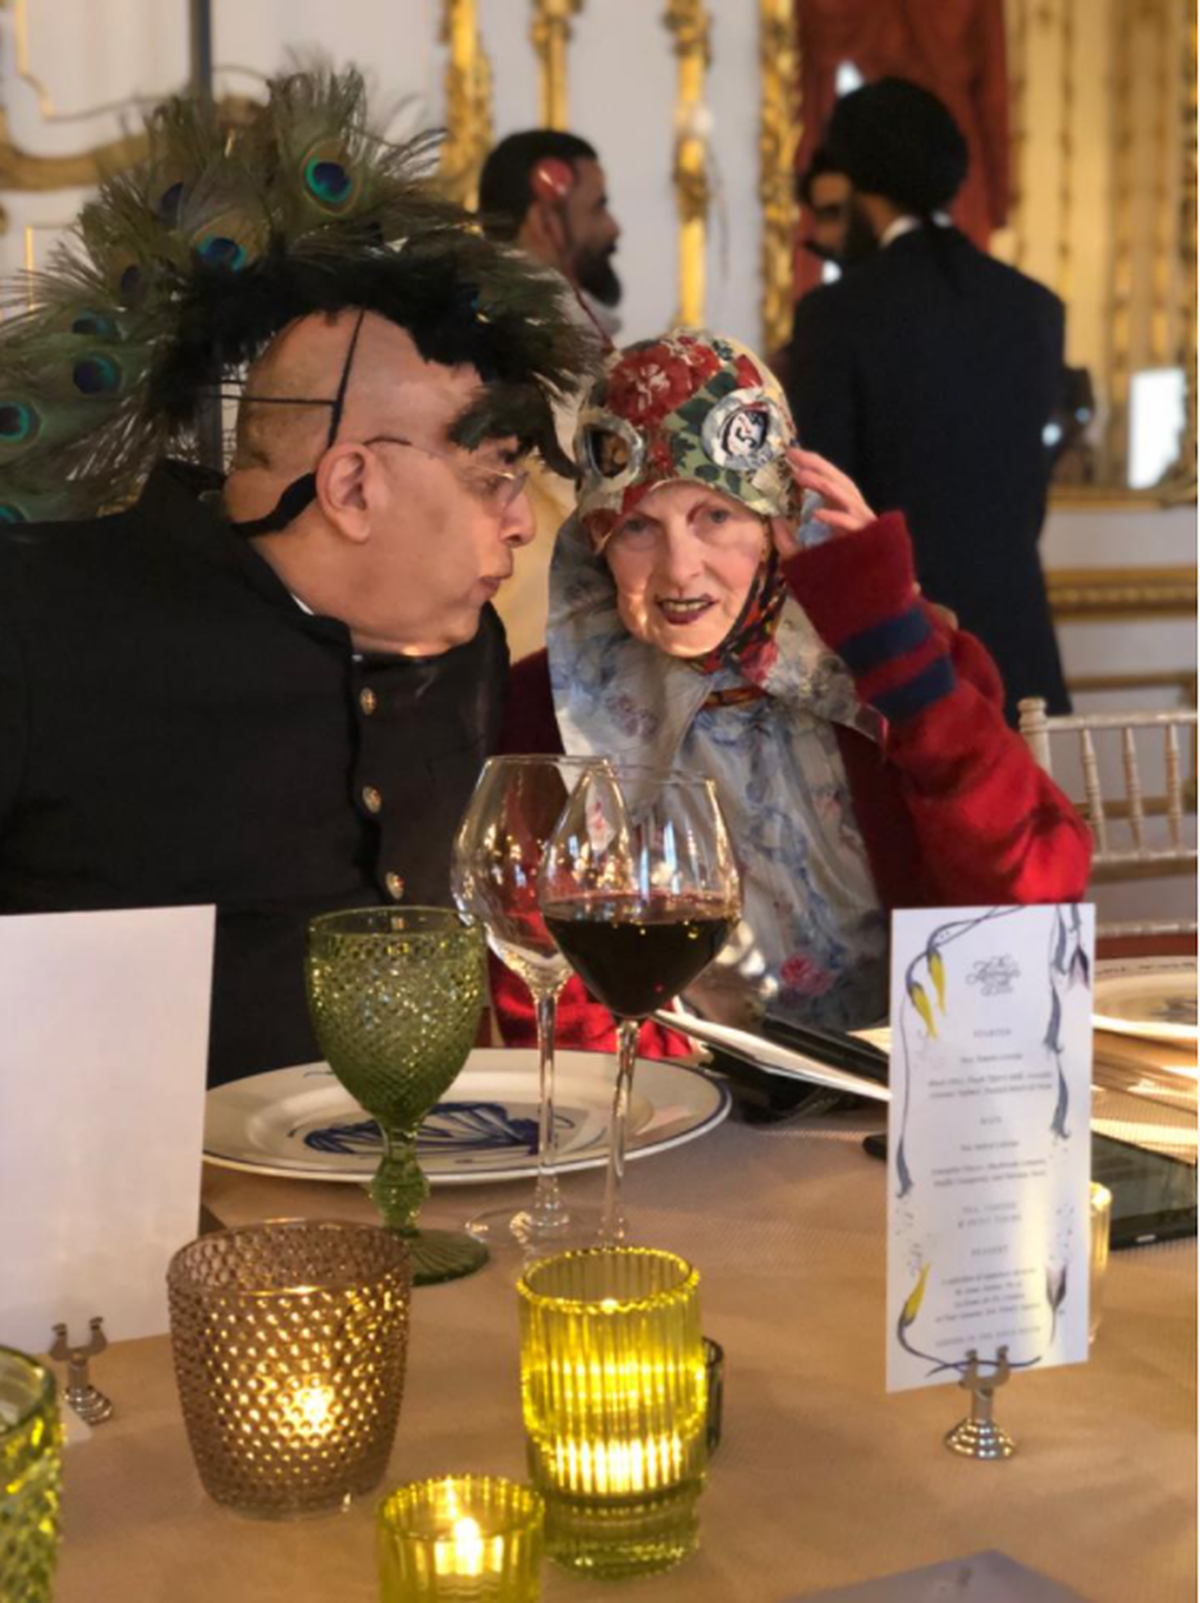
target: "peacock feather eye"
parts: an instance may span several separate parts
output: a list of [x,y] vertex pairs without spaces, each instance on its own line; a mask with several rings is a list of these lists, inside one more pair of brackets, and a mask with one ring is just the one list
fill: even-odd
[[353,169],[347,164],[345,151],[336,142],[324,141],[309,148],[301,162],[302,182],[309,197],[325,209],[336,212],[343,211],[353,203],[359,191],[359,180]]
[[28,521],[23,511],[17,506],[11,503],[0,503],[0,523],[16,524]]
[[246,248],[237,240],[219,233],[212,233],[203,237],[197,247],[198,253],[205,262],[212,266],[236,272],[242,269],[247,263],[248,255]]
[[352,188],[352,182],[345,168],[339,163],[314,159],[308,163],[305,172],[305,181],[316,198],[329,205],[338,206],[344,204]]
[[88,310],[76,316],[70,326],[71,333],[91,338],[106,339],[119,339],[119,328],[115,321],[104,313]]
[[75,386],[82,394],[89,396],[110,395],[121,388],[121,369],[113,359],[105,355],[93,354],[75,363],[72,375]]
[[0,444],[23,444],[34,438],[40,425],[40,415],[33,406],[25,402],[0,400]]

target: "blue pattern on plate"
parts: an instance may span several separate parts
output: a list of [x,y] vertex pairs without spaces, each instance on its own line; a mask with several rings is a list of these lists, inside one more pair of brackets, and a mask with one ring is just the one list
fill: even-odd
[[[417,1142],[418,1155],[519,1151],[536,1157],[539,1126],[536,1117],[517,1117],[499,1102],[449,1102],[437,1104],[423,1123]],[[313,1151],[350,1156],[380,1152],[382,1141],[376,1121],[363,1118],[314,1129],[303,1135],[303,1145]],[[570,1128],[574,1122],[568,1115],[558,1114],[555,1119],[561,1130]]]

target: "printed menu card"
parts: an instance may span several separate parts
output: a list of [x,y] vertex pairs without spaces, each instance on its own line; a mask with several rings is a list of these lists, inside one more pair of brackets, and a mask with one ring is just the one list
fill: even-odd
[[214,926],[212,906],[0,917],[0,1214],[6,1224],[0,1259],[0,1343],[39,1352],[51,1345],[53,1323],[66,1322],[72,1344],[86,1343],[90,1317],[102,1316],[106,1336],[114,1340],[163,1333],[168,1328],[164,1274],[170,1255],[197,1233]]
[[1057,906],[908,910],[893,915],[891,986],[892,1049],[888,1152],[888,1390],[962,1381],[976,1354],[980,1377],[1085,1360],[1088,1352],[1090,1117],[1094,909],[1076,904]]

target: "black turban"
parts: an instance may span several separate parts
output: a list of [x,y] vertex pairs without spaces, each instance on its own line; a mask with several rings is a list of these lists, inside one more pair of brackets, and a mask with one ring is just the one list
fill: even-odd
[[924,217],[947,206],[961,186],[968,169],[968,147],[954,119],[936,96],[905,79],[885,78],[851,92],[836,103],[822,143],[825,169],[841,172],[863,193],[880,195],[916,214]]

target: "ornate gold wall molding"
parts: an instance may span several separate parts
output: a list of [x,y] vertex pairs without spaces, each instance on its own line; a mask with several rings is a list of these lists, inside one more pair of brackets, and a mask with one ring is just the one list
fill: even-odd
[[795,185],[796,152],[802,133],[799,87],[799,50],[794,0],[759,0],[759,40],[761,91],[759,146],[760,169],[759,193],[763,216],[761,254],[763,351],[772,354],[784,345],[791,333],[794,292],[794,253],[798,219]]
[[449,51],[446,75],[446,122],[449,134],[443,147],[440,176],[444,190],[461,203],[473,208],[477,201],[479,170],[493,142],[491,67],[480,40],[476,0],[443,0],[441,39]]
[[1178,227],[1181,298],[1177,360],[1182,367],[1186,383],[1184,426],[1177,466],[1160,488],[1161,498],[1169,504],[1194,503],[1197,498],[1197,64],[1197,11],[1193,0],[1182,0],[1184,48],[1181,52],[1183,108]]
[[1074,132],[1075,92],[1075,33],[1073,0],[1061,0],[1059,31],[1059,141],[1060,157],[1058,202],[1059,206],[1056,287],[1061,298],[1069,304],[1072,288],[1072,222],[1074,199],[1073,185],[1075,150]]
[[675,155],[673,173],[679,220],[679,295],[676,322],[689,325],[704,323],[706,231],[710,197],[707,169],[708,112],[705,103],[705,79],[710,60],[710,17],[704,0],[667,0],[662,22],[672,36],[677,63],[677,88],[675,114]]
[[1197,568],[1178,567],[1049,569],[1045,575],[1048,597],[1057,622],[1108,621],[1153,616],[1195,616],[1197,605]]
[[533,17],[530,30],[531,41],[539,62],[539,85],[540,127],[566,131],[568,127],[568,85],[567,54],[572,34],[572,20],[582,10],[583,0],[533,0]]

